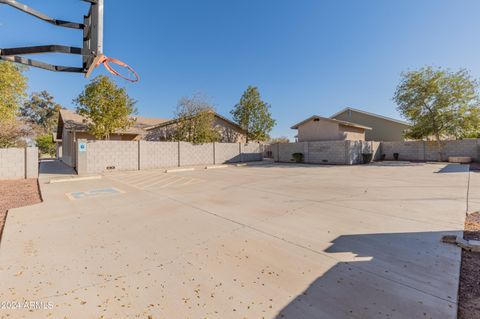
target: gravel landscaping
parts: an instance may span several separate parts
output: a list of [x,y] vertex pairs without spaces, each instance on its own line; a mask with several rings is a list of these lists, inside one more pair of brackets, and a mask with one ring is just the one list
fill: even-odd
[[[464,250],[462,254],[462,260],[460,284],[459,295],[459,319],[475,319],[480,317],[480,253],[476,252],[470,252]],[[468,240],[480,240],[480,212],[468,215],[466,220],[464,238]]]
[[35,204],[41,202],[41,199],[38,186],[37,179],[29,179],[27,180],[1,181],[0,182],[0,239],[1,239],[5,222],[7,217],[7,211],[10,209]]

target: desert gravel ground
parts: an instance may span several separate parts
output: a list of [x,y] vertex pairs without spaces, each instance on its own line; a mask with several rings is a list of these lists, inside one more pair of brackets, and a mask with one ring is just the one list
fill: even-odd
[[28,180],[0,181],[0,238],[1,240],[4,225],[6,220],[8,210],[14,208],[26,206],[41,202],[41,199],[38,186],[37,179],[26,179]]

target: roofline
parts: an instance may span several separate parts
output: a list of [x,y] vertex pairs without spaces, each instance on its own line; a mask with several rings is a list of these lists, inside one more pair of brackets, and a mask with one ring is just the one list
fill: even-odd
[[[173,119],[159,124],[144,128],[147,131],[153,130],[154,129],[159,128],[173,124],[178,123],[179,121],[178,117],[177,119]],[[213,112],[214,116],[215,116],[236,127],[244,133],[246,133],[246,130],[245,130],[238,124],[230,120],[215,112]]]
[[394,122],[408,126],[413,126],[409,123],[401,120],[399,120],[384,116],[369,112],[353,108],[349,107],[347,107],[342,110],[336,113],[329,118],[333,119],[339,115],[347,111],[354,111],[363,114],[383,119],[389,121]]
[[372,128],[354,123],[353,123],[346,121],[329,118],[323,117],[317,115],[313,115],[305,120],[291,127],[291,129],[297,129],[302,125],[312,120],[317,119],[321,119],[333,122],[342,125],[347,126],[364,129],[367,130],[372,130]]

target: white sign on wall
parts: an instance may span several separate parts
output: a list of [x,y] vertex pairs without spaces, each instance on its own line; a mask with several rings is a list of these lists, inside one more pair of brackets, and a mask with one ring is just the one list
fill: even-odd
[[86,152],[87,150],[87,143],[81,142],[83,143],[79,143],[79,152]]

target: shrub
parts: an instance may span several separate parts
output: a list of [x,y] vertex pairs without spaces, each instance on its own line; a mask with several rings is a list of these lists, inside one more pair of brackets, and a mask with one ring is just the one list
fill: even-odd
[[299,163],[303,162],[304,158],[304,155],[301,153],[296,153],[292,154],[292,156],[293,160],[297,163]]
[[364,164],[367,164],[371,162],[373,158],[373,154],[371,153],[362,153],[363,161]]
[[47,154],[53,157],[56,153],[56,146],[54,142],[53,141],[52,135],[48,134],[44,134],[46,135],[41,135],[36,138],[36,142],[38,147],[41,154]]

